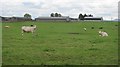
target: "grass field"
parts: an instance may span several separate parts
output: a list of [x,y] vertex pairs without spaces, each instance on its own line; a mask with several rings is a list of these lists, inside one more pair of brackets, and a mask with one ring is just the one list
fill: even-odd
[[0,67],[2,64],[2,23],[0,23]]
[[[3,60],[2,58],[3,65],[46,65],[117,65],[118,63],[118,26],[115,26],[119,24],[116,22],[81,22],[83,23],[77,22],[69,23],[59,22],[53,23],[55,22],[34,22],[36,23],[30,22],[14,22],[12,23],[2,23],[2,55]],[[32,24],[36,24],[37,26],[37,28],[35,33],[32,37],[32,34],[30,33],[25,33],[23,37],[22,38],[21,31],[21,26],[24,25],[30,25]],[[101,37],[98,35],[98,31],[100,30],[104,30],[108,32],[109,36],[107,37]],[[5,28],[3,27],[7,25],[11,26],[9,27],[11,28]],[[82,30],[85,26],[87,29],[87,31]],[[99,27],[103,27],[103,29],[99,29]],[[94,29],[91,29],[91,27],[94,27]]]

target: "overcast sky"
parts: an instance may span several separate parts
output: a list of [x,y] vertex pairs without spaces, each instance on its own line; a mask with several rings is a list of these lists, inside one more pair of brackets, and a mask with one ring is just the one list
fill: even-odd
[[22,17],[25,13],[28,13],[32,15],[32,18],[35,18],[41,16],[50,16],[51,13],[60,13],[65,16],[69,16],[71,17],[78,18],[78,16],[80,13],[85,14],[85,13],[87,14],[91,14],[95,17],[103,17],[103,19],[109,20],[113,19],[117,19],[118,15],[118,1],[120,0],[0,0],[0,8],[3,8],[1,9],[0,10],[3,12],[0,12],[0,16],[18,16]]

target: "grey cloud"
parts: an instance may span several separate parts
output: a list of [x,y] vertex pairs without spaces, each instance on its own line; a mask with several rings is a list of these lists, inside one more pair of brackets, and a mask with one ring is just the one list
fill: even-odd
[[45,4],[43,2],[39,2],[39,4],[38,4],[31,2],[22,2],[23,6],[24,7],[37,9],[43,8],[41,7]]
[[12,15],[23,16],[24,13],[28,13],[32,14],[33,17],[44,16],[48,16],[51,14],[49,13],[56,12],[60,13],[64,15],[69,15],[71,17],[78,17],[79,13],[83,13],[84,15],[84,13],[88,14],[92,14],[96,16],[108,17],[109,16],[116,17],[118,12],[117,11],[117,3],[113,1],[111,1],[115,3],[108,2],[110,3],[106,4],[107,0],[106,0],[103,2],[104,1],[94,0],[90,1],[86,0],[82,1],[84,0],[74,0],[66,1],[68,0],[63,1],[57,0],[58,1],[54,0],[42,0],[26,1],[28,2],[24,1],[21,0],[18,5],[13,3],[12,4],[10,3],[7,4],[3,3],[4,6],[2,6],[3,10],[2,8],[2,15],[4,16],[8,15]]

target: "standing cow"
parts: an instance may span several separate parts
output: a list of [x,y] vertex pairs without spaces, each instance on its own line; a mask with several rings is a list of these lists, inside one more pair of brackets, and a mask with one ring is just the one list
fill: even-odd
[[22,31],[22,36],[24,32],[28,32],[26,33],[32,32],[32,35],[34,33],[36,29],[36,25],[33,25],[29,26],[23,26],[21,27]]

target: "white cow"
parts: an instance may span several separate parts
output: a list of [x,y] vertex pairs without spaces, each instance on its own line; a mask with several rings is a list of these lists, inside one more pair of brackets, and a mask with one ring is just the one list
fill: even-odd
[[10,28],[10,26],[3,26],[6,28]]
[[36,27],[36,25],[33,25],[29,26],[23,26],[21,27],[22,31],[22,36],[24,32],[28,32],[26,33],[32,32],[32,35],[35,31]]
[[108,36],[108,33],[104,31],[99,31],[99,36],[105,37],[103,36]]
[[84,31],[88,30],[85,28],[84,28],[83,27]]

